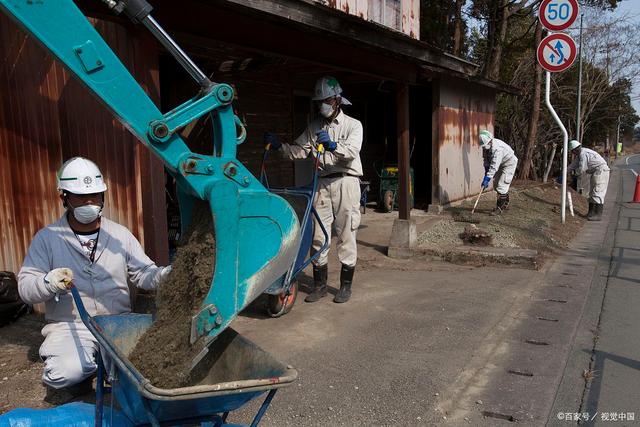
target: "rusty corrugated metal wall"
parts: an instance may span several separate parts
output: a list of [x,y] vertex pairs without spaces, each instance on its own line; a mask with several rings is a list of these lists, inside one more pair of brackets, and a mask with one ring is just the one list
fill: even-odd
[[415,39],[419,39],[420,31],[420,0],[402,0],[402,11],[401,24],[402,32]]
[[483,129],[493,130],[494,111],[495,107],[494,94],[490,89],[459,80],[443,78],[434,88],[437,101],[433,119],[434,123],[433,182],[432,202],[438,204],[445,204],[465,198],[478,193],[484,174],[482,152],[478,142],[479,131]]
[[330,0],[329,5],[350,14],[360,17],[360,18],[367,19],[368,15],[367,9],[368,9],[369,0]]
[[[129,228],[144,243],[141,186],[149,172],[143,166],[149,162],[134,139],[88,91],[46,52],[4,15],[0,15],[0,270],[18,271],[31,240],[37,230],[59,218],[63,210],[56,191],[55,174],[63,161],[75,155],[87,156],[98,164],[106,178],[107,186],[105,215]],[[136,64],[137,70],[131,70],[143,84],[157,91],[157,53],[121,25],[97,20],[96,27],[125,64]]]
[[333,8],[334,8],[366,20],[373,21],[402,32],[407,35],[415,39],[419,39],[420,0],[316,0]]

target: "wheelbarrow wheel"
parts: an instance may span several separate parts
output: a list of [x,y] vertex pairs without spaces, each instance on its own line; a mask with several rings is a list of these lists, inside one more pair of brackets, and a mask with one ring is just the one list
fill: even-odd
[[384,192],[383,197],[383,208],[385,212],[390,212],[393,210],[394,198],[394,192],[390,190],[388,190]]
[[297,281],[292,284],[289,295],[285,295],[284,291],[282,294],[274,295],[268,295],[267,310],[270,316],[274,318],[280,317],[290,312],[294,305],[297,298],[298,292],[298,286]]

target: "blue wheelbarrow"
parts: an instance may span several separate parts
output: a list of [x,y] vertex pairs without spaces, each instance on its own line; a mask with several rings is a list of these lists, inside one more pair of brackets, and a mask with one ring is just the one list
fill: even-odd
[[[128,355],[142,335],[152,325],[152,315],[134,314],[90,316],[85,309],[77,289],[72,288],[71,292],[83,322],[98,341],[100,348],[98,359],[95,413],[95,426],[112,425],[144,426],[177,426],[204,423],[208,426],[233,426],[227,423],[228,415],[252,400],[267,394],[250,426],[257,426],[278,389],[290,384],[298,377],[296,370],[277,361],[269,354],[230,328],[221,333],[205,358],[199,363],[197,384],[188,387],[168,389],[155,387],[128,361]],[[105,408],[105,400],[110,400],[111,404]]]
[[[279,317],[288,313],[293,307],[297,298],[298,288],[297,276],[329,246],[328,234],[318,214],[313,205],[318,185],[319,160],[323,150],[320,146],[315,157],[313,178],[308,185],[297,187],[270,187],[266,171],[266,162],[269,150],[265,148],[260,171],[260,182],[268,189],[289,201],[299,217],[302,237],[300,247],[295,261],[288,272],[282,285],[273,286],[264,292],[268,295],[267,310],[271,317]],[[318,251],[308,257],[313,239],[313,217],[324,235],[324,243]]]

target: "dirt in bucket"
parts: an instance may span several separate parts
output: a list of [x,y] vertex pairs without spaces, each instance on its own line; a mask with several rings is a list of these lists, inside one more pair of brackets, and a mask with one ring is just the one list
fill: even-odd
[[172,270],[166,280],[161,284],[157,294],[157,310],[154,322],[150,328],[141,338],[129,356],[130,361],[154,386],[162,388],[177,388],[192,385],[190,372],[192,359],[203,349],[201,342],[197,342],[192,346],[190,342],[191,319],[200,309],[201,304],[210,289],[215,263],[215,238],[212,218],[209,206],[205,203],[198,203],[193,211],[192,222],[179,244],[176,257],[172,265]]

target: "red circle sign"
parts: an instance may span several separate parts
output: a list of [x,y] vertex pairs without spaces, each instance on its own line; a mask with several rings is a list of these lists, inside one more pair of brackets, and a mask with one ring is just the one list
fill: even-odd
[[561,31],[570,27],[575,21],[578,15],[579,7],[577,0],[543,0],[539,10],[539,17],[540,21],[545,28],[551,31]]
[[550,72],[558,72],[563,71],[570,67],[576,59],[577,53],[576,45],[573,39],[568,35],[561,33],[554,33],[544,38],[539,45],[537,51],[537,55],[538,61],[543,68]]

